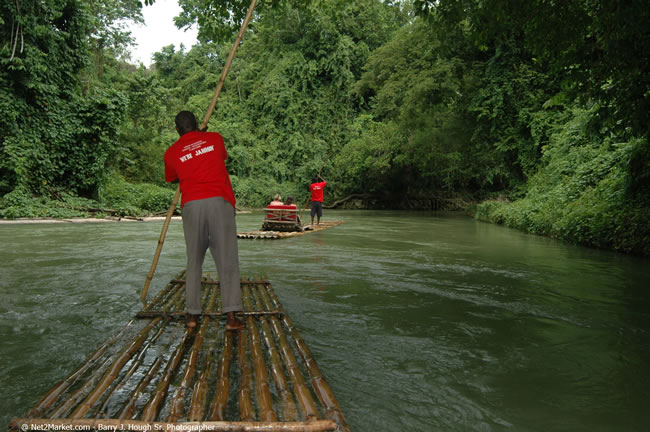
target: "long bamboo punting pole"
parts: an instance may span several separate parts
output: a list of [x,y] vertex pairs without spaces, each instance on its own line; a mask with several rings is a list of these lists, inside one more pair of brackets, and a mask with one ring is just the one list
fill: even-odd
[[[250,350],[255,376],[255,386],[257,398],[257,403],[261,420],[267,422],[274,422],[278,420],[273,408],[273,402],[270,390],[268,373],[261,344],[259,332],[254,319],[252,316],[248,316],[247,325],[249,331],[250,343]],[[243,303],[247,310],[253,310],[250,291],[249,286],[243,286]]]
[[104,354],[110,346],[114,344],[135,320],[130,320],[123,328],[110,338],[95,351],[76,371],[53,388],[31,408],[27,414],[28,417],[39,417],[49,410],[57,401],[62,394],[91,368]]
[[252,0],[239,32],[227,59],[214,95],[207,111],[204,117],[201,129],[207,126],[209,120],[216,105],[217,100],[225,82],[225,80],[236,52],[244,35],[244,34],[252,16],[258,0]]
[[300,422],[277,422],[273,423],[251,422],[212,421],[175,423],[151,422],[136,420],[125,421],[116,419],[81,419],[77,420],[63,419],[28,418],[13,418],[8,426],[10,430],[27,432],[28,431],[59,430],[114,430],[134,432],[139,432],[148,430],[167,431],[200,430],[218,432],[255,432],[266,431],[289,432],[314,432],[335,431],[337,426],[333,420],[316,420]]
[[[271,373],[273,377],[276,387],[279,391],[280,397],[282,401],[282,418],[286,421],[293,421],[297,420],[297,408],[289,387],[283,368],[279,352],[276,346],[272,332],[266,317],[260,317],[260,323],[264,340],[269,352]],[[257,289],[252,290],[256,305],[256,309],[262,309],[264,306]]]
[[[201,130],[205,129],[212,114],[228,73],[237,50],[252,16],[258,0],[252,0],[242,25],[227,59],[216,89],[214,95],[200,127]],[[146,304],[147,293],[155,272],[171,218],[174,212],[180,196],[180,185],[176,191],[175,195],[166,216],[156,250],[149,273],[147,276],[141,296],[142,304]]]
[[222,421],[225,417],[225,412],[228,401],[228,397],[230,389],[230,381],[229,376],[233,353],[234,337],[234,332],[226,330],[224,338],[224,347],[218,364],[217,371],[216,393],[212,402],[208,419],[215,421]]
[[109,369],[95,389],[91,392],[83,403],[74,411],[70,417],[72,419],[80,419],[87,413],[113,382],[126,362],[137,352],[144,343],[147,338],[149,333],[162,319],[156,318],[143,329],[129,346],[117,359]]
[[[346,422],[341,408],[329,385],[323,376],[318,366],[309,349],[297,330],[289,316],[285,312],[282,316],[282,320],[289,331],[297,350],[303,359],[311,377],[311,383],[320,401],[326,408],[330,417],[337,421],[341,430],[345,432],[349,431],[349,427]],[[268,285],[267,290],[261,293],[263,298],[266,294],[271,301],[266,303],[269,307],[273,305],[284,312],[284,308],[270,285]]]
[[166,215],[166,216],[157,245],[153,260],[142,291],[141,298],[142,303],[146,306],[146,300],[149,287],[155,273],[165,239],[172,216],[175,210],[180,197],[180,185],[176,191]]

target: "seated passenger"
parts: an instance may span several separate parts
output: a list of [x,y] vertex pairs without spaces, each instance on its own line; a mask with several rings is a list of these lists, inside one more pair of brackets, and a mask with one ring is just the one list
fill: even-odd
[[296,204],[293,203],[293,198],[292,196],[288,196],[286,200],[286,201],[285,205],[292,206],[292,207],[297,208]]
[[[285,205],[290,206],[293,208],[297,209],[297,205],[293,203],[293,197],[288,195]],[[296,212],[295,218],[297,219],[298,224],[302,224],[300,217]]]
[[284,204],[281,200],[281,196],[280,194],[276,194],[274,197],[273,201],[271,201],[269,205],[271,206],[280,205],[284,205]]

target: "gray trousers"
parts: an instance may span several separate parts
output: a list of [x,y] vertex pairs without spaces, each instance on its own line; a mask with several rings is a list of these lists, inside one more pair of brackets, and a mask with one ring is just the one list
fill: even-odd
[[222,303],[222,313],[242,310],[236,224],[235,219],[235,208],[221,197],[216,197],[199,200],[193,200],[184,205],[182,214],[187,256],[186,283],[186,309],[189,314],[201,314],[201,302],[200,284],[202,273],[202,266],[206,251],[209,247],[219,275]]

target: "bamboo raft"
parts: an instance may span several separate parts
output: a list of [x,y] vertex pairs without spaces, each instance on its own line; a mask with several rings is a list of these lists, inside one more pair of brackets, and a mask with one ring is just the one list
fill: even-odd
[[310,228],[295,232],[265,231],[238,232],[237,237],[241,239],[280,239],[298,236],[327,229],[345,223],[342,220],[321,222],[320,225],[309,225]]
[[74,372],[54,387],[29,410],[24,418],[14,418],[9,425],[9,430],[32,431],[50,430],[203,431],[349,431],[339,404],[307,346],[276,296],[269,281],[261,278],[241,280],[244,311],[238,315],[246,324],[246,329],[239,331],[225,331],[225,314],[220,313],[219,283],[208,276],[202,279],[202,303],[204,312],[197,328],[188,329],[184,323],[185,291],[184,272],[181,272],[125,326],[102,345]]

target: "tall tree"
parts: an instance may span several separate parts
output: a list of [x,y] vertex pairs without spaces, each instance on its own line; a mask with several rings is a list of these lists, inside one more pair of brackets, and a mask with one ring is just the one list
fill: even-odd
[[95,0],[86,3],[90,21],[89,26],[91,30],[88,36],[89,47],[94,56],[97,76],[101,78],[104,66],[104,58],[109,50],[109,56],[127,59],[128,55],[128,47],[135,43],[128,29],[129,23],[143,23],[142,8],[141,2],[137,0]]
[[38,194],[56,194],[63,189],[92,196],[103,177],[106,163],[115,147],[114,139],[125,108],[125,97],[118,92],[99,88],[82,98],[79,73],[88,64],[89,56],[88,48],[91,24],[85,3],[77,0],[54,0],[47,2],[27,2],[16,0],[0,5],[0,31],[2,35],[0,49],[0,185],[0,193],[5,193],[17,187]]

